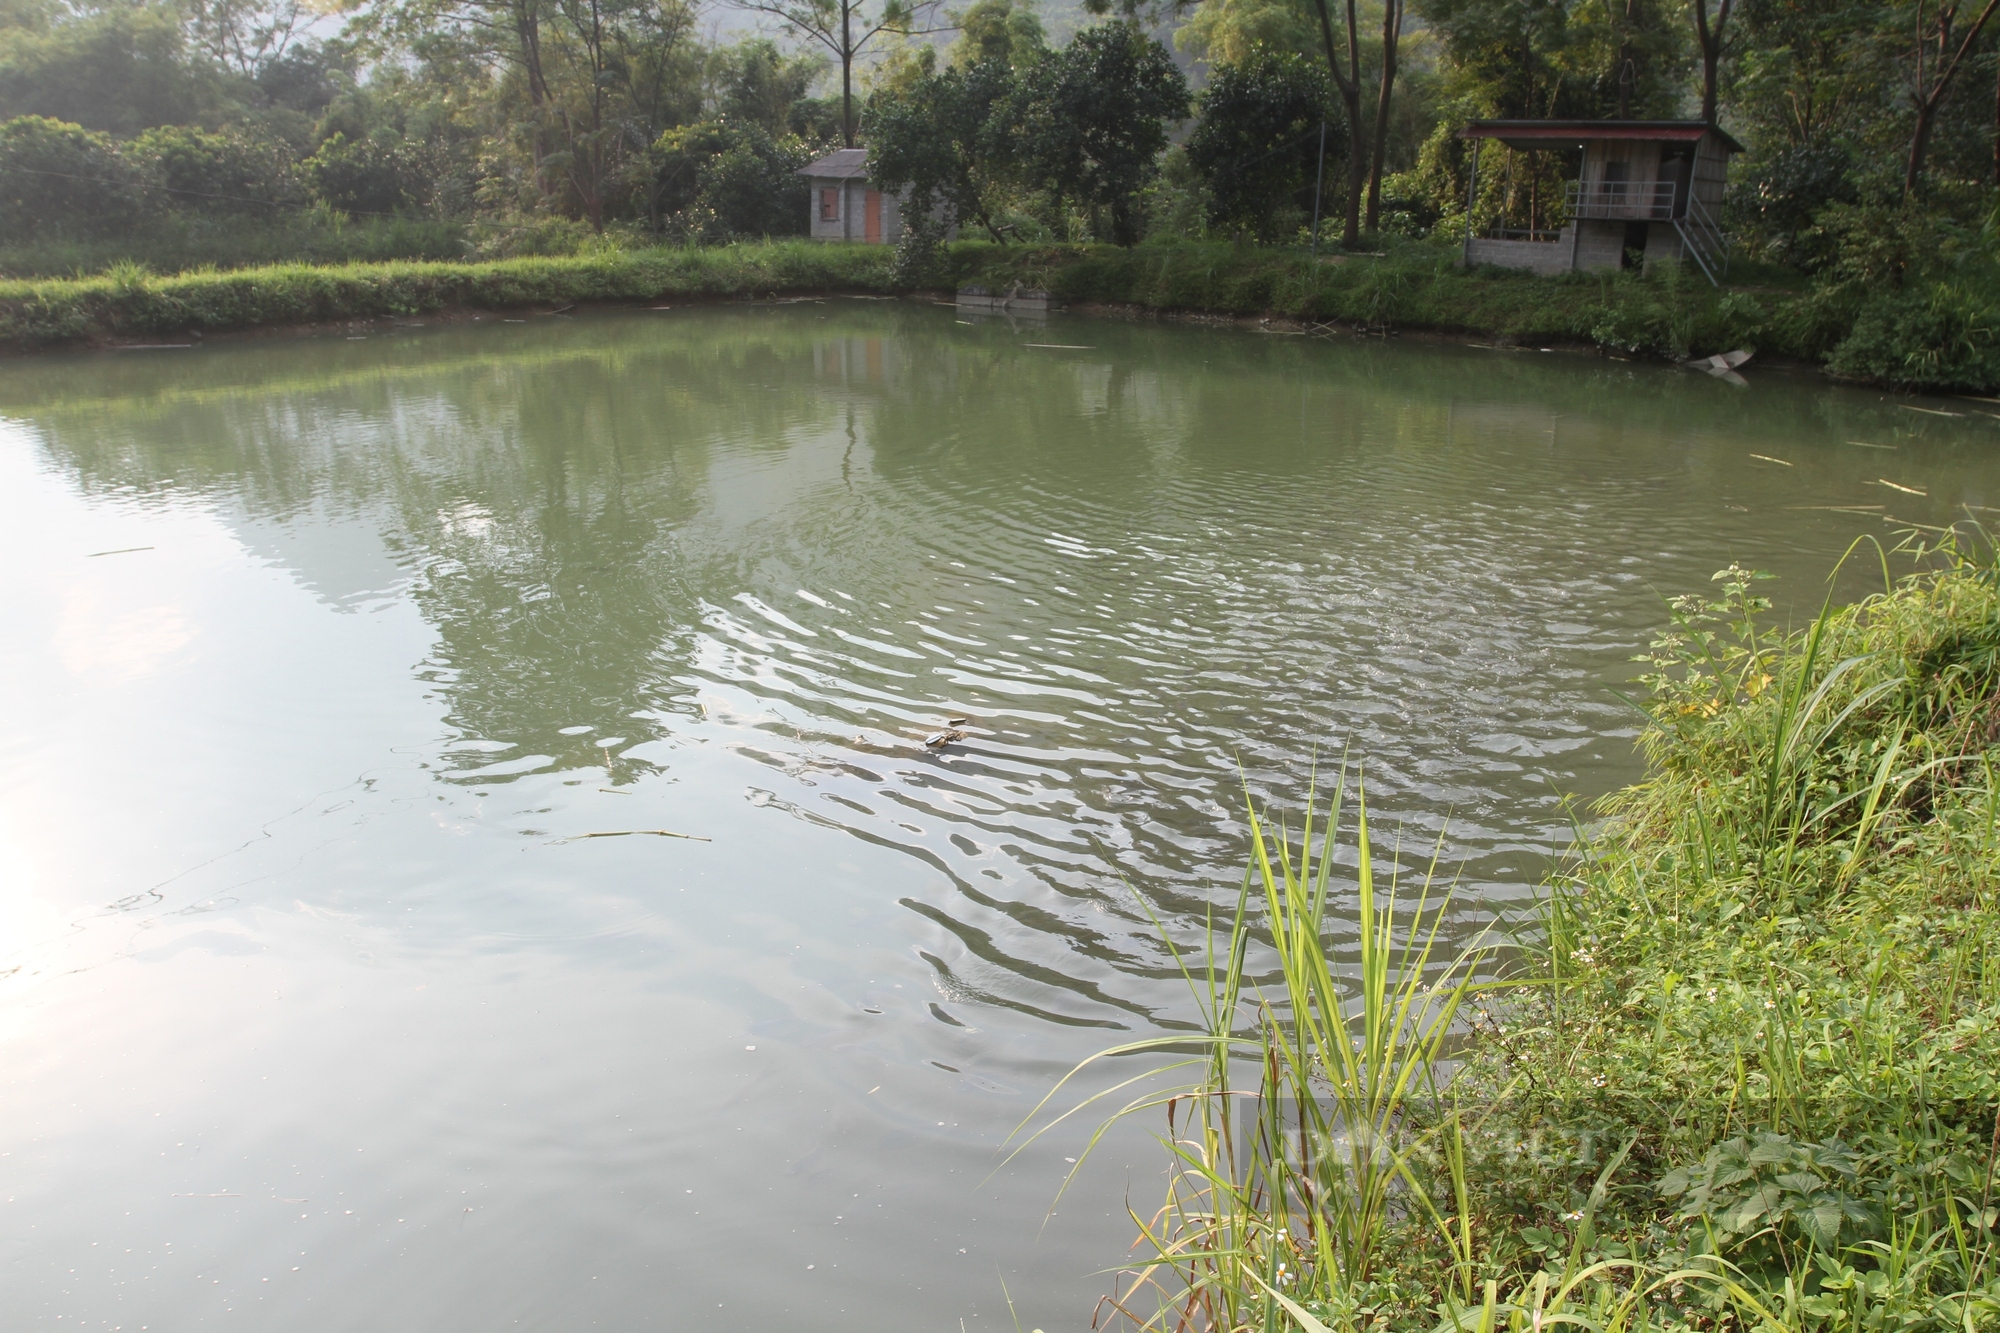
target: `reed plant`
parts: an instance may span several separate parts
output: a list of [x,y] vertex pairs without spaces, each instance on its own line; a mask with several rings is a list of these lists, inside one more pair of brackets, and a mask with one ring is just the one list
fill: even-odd
[[[1386,876],[1371,837],[1364,792],[1355,784],[1353,908],[1359,935],[1353,960],[1338,964],[1327,946],[1328,912],[1347,783],[1344,771],[1322,820],[1309,799],[1297,839],[1249,807],[1252,859],[1232,917],[1222,929],[1209,917],[1201,958],[1188,959],[1153,918],[1199,1012],[1198,1034],[1179,1033],[1115,1046],[1084,1062],[1037,1107],[1031,1122],[1076,1078],[1100,1063],[1165,1052],[1182,1058],[1114,1084],[1034,1131],[1036,1138],[1078,1113],[1138,1088],[1099,1125],[1090,1147],[1116,1122],[1144,1112],[1165,1112],[1169,1166],[1165,1200],[1150,1216],[1135,1215],[1145,1256],[1110,1299],[1111,1308],[1144,1329],[1320,1328],[1320,1313],[1365,1305],[1384,1243],[1398,1222],[1420,1212],[1449,1244],[1461,1243],[1417,1160],[1450,1156],[1459,1128],[1440,1081],[1461,1009],[1490,983],[1478,980],[1484,943],[1449,949],[1442,944],[1450,897],[1435,881],[1435,857],[1414,890],[1404,890],[1393,858]],[[1468,1294],[1471,1255],[1461,1249]]]

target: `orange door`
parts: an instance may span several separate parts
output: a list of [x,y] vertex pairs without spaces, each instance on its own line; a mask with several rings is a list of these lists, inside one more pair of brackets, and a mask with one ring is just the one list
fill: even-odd
[[867,243],[878,244],[882,242],[882,197],[878,191],[871,189],[865,191],[864,200],[864,238]]

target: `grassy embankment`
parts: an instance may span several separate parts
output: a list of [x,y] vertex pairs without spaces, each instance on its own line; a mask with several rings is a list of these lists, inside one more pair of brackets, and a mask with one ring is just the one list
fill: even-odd
[[[1625,355],[1681,357],[1742,347],[1825,366],[1836,375],[1903,388],[2000,390],[2000,337],[1977,275],[1885,285],[1853,281],[1810,284],[1799,274],[1739,271],[1742,282],[1719,289],[1685,270],[1543,277],[1495,269],[1461,270],[1449,244],[1402,242],[1385,255],[1309,255],[1293,249],[1184,243],[1139,247],[960,243],[952,246],[930,282],[1048,289],[1071,303],[1105,303],[1166,312],[1283,317],[1368,331],[1425,330],[1516,343],[1584,343]],[[564,304],[833,291],[887,293],[897,289],[895,256],[885,249],[786,241],[693,249],[596,249],[577,255],[462,262],[296,263],[158,275],[129,262],[88,278],[0,280],[0,348],[24,349],[98,340],[178,337],[275,325],[416,314],[449,306],[501,309]]]
[[[2000,1326],[2000,770],[2000,574],[1948,543],[1926,571],[1790,635],[1770,630],[1751,575],[1726,570],[1719,600],[1683,598],[1651,661],[1646,780],[1607,803],[1608,819],[1506,945],[1448,958],[1430,943],[1441,907],[1397,908],[1360,822],[1361,967],[1330,966],[1322,939],[1329,842],[1262,828],[1234,933],[1187,963],[1209,1034],[1150,1044],[1195,1055],[1193,1085],[1171,1109],[1170,1197],[1143,1225],[1155,1259],[1123,1286],[1123,1307],[1162,1330],[1521,1330],[1561,1322],[1591,1330],[1992,1330]],[[1158,1114],[1163,1098],[1147,1097],[1128,1112]]]
[[889,290],[891,255],[882,248],[792,242],[704,249],[664,249],[476,262],[395,262],[326,266],[294,264],[158,276],[130,264],[87,279],[0,281],[0,348],[27,349],[106,339],[162,339],[327,321],[415,315],[455,307],[496,310],[680,298],[736,297],[818,291],[884,293]]
[[1746,347],[1817,361],[1829,355],[1842,329],[1796,279],[1783,286],[1735,286],[1719,289],[1687,272],[1584,274],[1549,278],[1490,268],[1469,271],[1455,265],[1456,246],[1406,243],[1382,255],[1310,255],[1297,250],[1218,244],[1182,244],[1150,247],[1006,246],[967,242],[952,247],[953,276],[1002,290],[1014,285],[1044,287],[1068,301],[1127,304],[1150,309],[1284,317],[1375,330],[1432,330],[1513,340],[1583,342],[1628,352],[1680,356]]
[[[1818,360],[1830,335],[1816,324],[1818,309],[1795,292],[1715,291],[1699,280],[1618,276],[1549,280],[1493,271],[1465,274],[1435,247],[1409,247],[1392,255],[1316,262],[1299,252],[1221,245],[1175,245],[1122,251],[1106,246],[998,246],[967,241],[951,248],[948,279],[1049,288],[1068,300],[1231,315],[1275,315],[1377,328],[1420,328],[1513,339],[1582,341],[1642,353],[1683,354],[1745,345]],[[449,305],[495,308],[606,301],[824,290],[890,291],[892,255],[881,249],[780,242],[700,249],[657,249],[482,262],[295,263],[160,276],[128,263],[91,278],[0,280],[0,345],[25,348],[99,339],[183,335],[326,320],[413,314]]]

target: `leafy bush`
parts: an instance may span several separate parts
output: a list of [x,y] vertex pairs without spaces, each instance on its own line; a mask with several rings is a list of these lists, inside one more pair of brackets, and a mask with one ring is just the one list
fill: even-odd
[[1853,159],[1844,146],[1829,142],[1810,142],[1754,161],[1732,185],[1727,201],[1729,222],[1744,233],[1743,240],[1752,250],[1774,260],[1812,271],[1823,267],[1835,257],[1826,233],[1815,226],[1818,214],[1829,205],[1859,202],[1852,175]]
[[114,233],[133,225],[143,213],[143,179],[109,137],[74,125],[37,116],[23,116],[0,124],[0,233],[19,238],[90,237]]
[[278,209],[301,202],[301,193],[287,153],[277,145],[256,143],[234,134],[209,132],[190,127],[170,126],[147,130],[126,146],[128,158],[143,165],[153,185],[165,193],[162,203],[179,211],[271,217]]
[[380,215],[398,214],[421,206],[428,189],[428,178],[411,147],[400,141],[374,137],[352,140],[337,130],[300,166],[318,197],[327,204],[341,211]]
[[627,182],[640,214],[651,219],[654,230],[679,239],[721,242],[739,238],[804,234],[808,225],[809,184],[797,173],[813,156],[812,146],[795,136],[775,137],[759,123],[720,117],[666,131],[633,166]]
[[1937,389],[1971,388],[1983,391],[2000,384],[2000,346],[1996,346],[1996,332],[2000,332],[2000,303],[1968,281],[1933,280],[1881,291],[1863,304],[1848,337],[1833,351],[1828,367],[1838,375],[1905,387]]

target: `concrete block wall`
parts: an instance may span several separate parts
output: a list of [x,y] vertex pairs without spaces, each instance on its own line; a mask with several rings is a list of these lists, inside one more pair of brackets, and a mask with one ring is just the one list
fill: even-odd
[[1678,231],[1671,223],[1653,223],[1649,225],[1647,241],[1644,252],[1644,266],[1648,271],[1658,262],[1678,262],[1684,258],[1684,246]]
[[1581,219],[1576,225],[1579,229],[1575,244],[1575,269],[1582,271],[1622,268],[1626,224],[1623,220]]
[[1566,230],[1562,238],[1554,243],[1520,240],[1502,240],[1474,237],[1466,245],[1465,262],[1470,265],[1490,264],[1531,271],[1546,276],[1568,271],[1570,259],[1569,237]]

